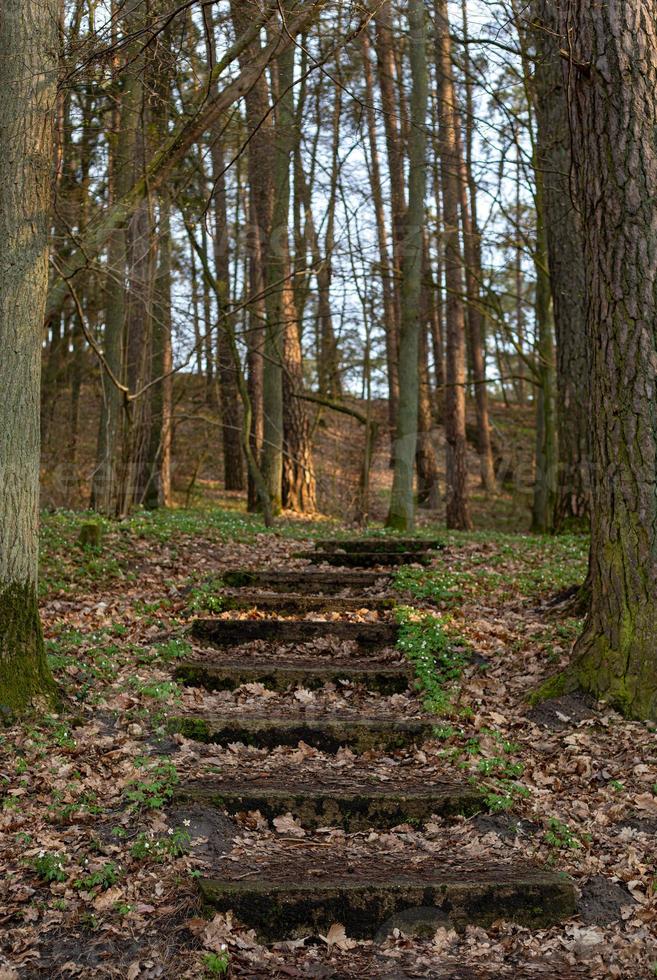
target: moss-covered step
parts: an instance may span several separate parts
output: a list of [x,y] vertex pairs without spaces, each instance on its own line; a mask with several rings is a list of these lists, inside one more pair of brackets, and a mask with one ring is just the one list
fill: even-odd
[[329,683],[337,685],[343,681],[364,686],[367,690],[386,695],[406,692],[413,684],[413,671],[409,668],[380,665],[367,668],[327,664],[323,667],[307,664],[280,663],[272,664],[271,660],[249,663],[205,658],[183,660],[176,666],[175,678],[189,686],[200,687],[213,691],[232,691],[247,683],[258,683],[270,690],[283,692],[292,687],[301,687],[311,690],[317,690]]
[[372,784],[365,780],[344,790],[310,786],[300,780],[296,785],[281,785],[275,776],[259,779],[253,786],[234,780],[204,779],[183,784],[176,792],[176,800],[214,806],[232,814],[259,810],[268,820],[290,812],[308,831],[329,825],[341,827],[348,832],[361,832],[373,829],[389,829],[403,823],[424,824],[432,815],[447,817],[459,815],[470,816],[487,809],[482,794],[467,785],[444,783],[418,788],[391,787],[384,783]]
[[208,618],[197,618],[192,625],[192,633],[194,637],[217,646],[237,646],[259,640],[276,644],[297,643],[307,643],[327,637],[337,640],[353,642],[363,649],[372,649],[395,646],[398,635],[398,628],[395,624],[335,621],[226,619]]
[[323,551],[336,552],[384,553],[388,554],[397,552],[408,553],[419,553],[434,550],[441,550],[446,547],[445,543],[438,539],[404,538],[362,538],[360,539],[319,539],[315,541],[315,547]]
[[235,742],[261,748],[273,748],[280,745],[296,746],[300,741],[326,752],[335,752],[343,745],[357,752],[364,752],[375,749],[389,752],[423,742],[433,736],[434,724],[425,720],[403,720],[390,716],[380,718],[332,714],[327,716],[298,714],[289,716],[250,717],[243,715],[225,715],[207,713],[175,716],[168,720],[168,730],[202,742],[226,745]]
[[364,609],[380,612],[392,610],[396,604],[396,600],[392,598],[347,597],[326,595],[312,595],[300,593],[292,593],[264,594],[252,591],[245,591],[239,594],[221,594],[222,608],[226,610],[240,610],[257,609],[261,611],[282,614],[343,613],[355,612]]
[[367,940],[385,931],[395,917],[413,910],[424,913],[433,910],[460,931],[470,924],[488,927],[496,920],[504,919],[532,927],[547,927],[573,915],[576,907],[574,884],[567,877],[530,866],[463,862],[434,854],[423,868],[407,867],[401,860],[396,874],[340,874],[327,867],[319,867],[309,876],[292,868],[284,880],[277,880],[267,868],[255,879],[230,880],[225,877],[201,877],[199,884],[205,902],[220,913],[231,911],[241,923],[254,929],[264,940],[273,941],[326,933],[334,922],[344,924],[348,936]]
[[329,565],[353,568],[394,567],[410,564],[417,564],[428,565],[432,560],[432,553],[422,552],[417,553],[401,552],[324,552],[319,551],[306,551],[295,553],[294,558],[305,559],[317,564],[324,563]]
[[222,573],[222,581],[227,587],[257,589],[279,592],[294,592],[308,594],[330,594],[341,593],[347,590],[359,590],[379,587],[384,588],[390,581],[390,573],[360,571],[352,572],[329,572],[306,568],[295,570],[265,570],[255,571],[239,569]]

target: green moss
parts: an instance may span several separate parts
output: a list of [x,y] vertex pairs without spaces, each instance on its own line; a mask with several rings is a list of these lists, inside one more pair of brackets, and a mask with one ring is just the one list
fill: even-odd
[[531,705],[536,705],[545,701],[563,696],[564,694],[571,693],[576,690],[578,686],[577,681],[570,671],[565,670],[551,676],[545,681],[534,691],[529,696],[528,700]]
[[211,741],[211,734],[208,722],[201,718],[183,717],[172,717],[169,721],[167,726],[170,732],[182,734],[187,738],[205,742]]
[[46,659],[35,585],[30,582],[9,585],[0,590],[0,714],[6,723],[14,716],[53,706],[56,700],[56,687]]

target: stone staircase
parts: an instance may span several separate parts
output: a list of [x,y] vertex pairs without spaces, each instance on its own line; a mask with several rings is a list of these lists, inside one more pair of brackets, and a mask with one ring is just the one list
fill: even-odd
[[[319,541],[315,551],[300,553],[310,562],[306,569],[271,571],[236,571],[225,575],[227,609],[249,609],[306,618],[274,619],[197,619],[191,631],[201,648],[175,668],[176,677],[186,685],[217,692],[238,690],[244,684],[258,684],[277,694],[270,711],[267,700],[257,710],[192,712],[170,719],[170,728],[198,741],[226,746],[236,742],[270,750],[282,745],[332,753],[349,749],[353,755],[336,769],[317,762],[310,774],[289,764],[278,770],[224,775],[220,772],[181,785],[177,800],[215,807],[232,815],[257,810],[267,821],[291,815],[303,839],[283,838],[281,848],[258,852],[246,873],[228,860],[198,879],[201,892],[208,906],[234,915],[268,942],[325,933],[334,922],[342,923],[351,938],[373,938],[395,924],[401,915],[431,927],[448,923],[460,930],[470,923],[485,926],[502,917],[530,926],[546,926],[574,913],[575,889],[568,877],[524,863],[486,863],[458,850],[445,827],[445,841],[383,850],[377,842],[381,833],[404,824],[422,828],[431,818],[469,817],[486,809],[483,796],[455,771],[453,780],[426,783],[414,762],[413,748],[434,737],[436,720],[411,698],[403,702],[411,707],[403,715],[386,700],[413,689],[413,673],[396,647],[397,629],[394,623],[312,619],[306,617],[369,610],[385,615],[393,608],[391,569],[410,562],[429,564],[440,541],[367,539]],[[368,692],[367,705],[381,703],[381,710],[337,712],[298,703],[294,694],[347,684],[360,685]],[[390,773],[383,781],[374,777],[370,761],[374,752],[389,753]],[[326,843],[327,827],[343,831],[336,849]]]

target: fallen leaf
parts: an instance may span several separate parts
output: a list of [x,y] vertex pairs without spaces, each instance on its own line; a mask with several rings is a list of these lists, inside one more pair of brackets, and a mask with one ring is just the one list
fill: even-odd
[[348,939],[346,935],[346,931],[343,924],[335,923],[330,926],[326,936],[319,936],[329,947],[334,946],[342,951],[346,951],[352,949],[357,945],[356,941]]
[[304,837],[306,832],[289,812],[285,815],[274,818],[272,822],[278,833],[284,834],[288,834],[295,837]]

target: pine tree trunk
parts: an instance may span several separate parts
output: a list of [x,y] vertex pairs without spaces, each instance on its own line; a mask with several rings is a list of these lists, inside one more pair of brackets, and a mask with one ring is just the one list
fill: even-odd
[[381,168],[376,129],[376,113],[374,103],[374,91],[370,59],[370,46],[368,33],[366,29],[362,35],[367,124],[370,155],[370,172],[372,195],[376,221],[382,294],[383,316],[385,336],[388,385],[388,415],[391,437],[394,432],[397,418],[399,394],[398,361],[398,343],[397,314],[388,246],[388,239],[381,176]]
[[446,457],[446,516],[448,528],[466,530],[471,527],[468,500],[467,477],[466,404],[466,359],[463,266],[459,240],[459,157],[456,140],[455,119],[455,96],[452,67],[447,0],[435,0],[437,73],[438,77],[438,111],[441,130],[441,164],[445,253],[445,281],[447,293],[446,312],[446,384],[445,407]]
[[[267,244],[271,228],[273,200],[272,122],[267,77],[261,72],[245,94],[246,122],[249,139],[248,154],[249,218],[249,287],[251,299],[249,306],[248,361],[248,393],[251,411],[251,451],[257,465],[262,465],[264,438],[264,366],[266,309],[265,305],[266,275],[265,269]],[[250,13],[239,0],[231,0],[231,15],[237,36],[243,35],[249,29]],[[240,54],[240,68],[245,72],[261,53],[260,44],[256,39]],[[258,510],[260,494],[253,475],[253,467],[249,467],[248,482],[248,506],[250,511]]]
[[[404,170],[404,143],[400,117],[401,113],[396,90],[397,73],[394,53],[395,43],[391,0],[382,0],[375,17],[376,33],[377,73],[378,77],[387,153],[387,166],[389,178],[392,233],[392,290],[394,317],[386,327],[391,356],[396,365],[396,371],[391,377],[391,384],[397,384],[396,400],[400,397],[401,378],[400,351],[403,313],[402,308],[402,275],[406,213],[405,177]],[[400,407],[398,403],[391,430],[392,449],[390,465],[394,467],[394,446]]]
[[53,700],[54,686],[46,661],[37,601],[40,434],[39,402],[42,337],[48,279],[48,243],[53,135],[57,79],[58,39],[58,0],[3,0],[0,9],[0,86],[3,94],[0,104],[0,351],[0,595],[0,716],[7,722],[13,713],[44,707]]
[[[221,145],[223,120],[211,136],[212,183],[214,190],[214,250],[216,279],[223,291],[224,302],[219,311],[219,330],[217,339],[219,386],[221,410],[224,463],[224,485],[226,490],[239,492],[245,489],[244,461],[242,452],[240,400],[235,366],[223,318],[227,315],[230,289],[230,259],[224,153]],[[209,16],[206,45],[210,62],[216,65],[217,57],[213,22]]]
[[290,165],[295,137],[293,85],[294,73],[294,50],[288,48],[277,61],[274,73],[277,110],[274,142],[275,158],[274,203],[272,223],[267,252],[267,320],[265,344],[264,387],[265,424],[263,458],[263,475],[269,488],[274,514],[282,508],[304,513],[315,511],[315,481],[307,406],[297,395],[303,390],[303,376],[299,326],[291,277],[289,246]]
[[535,9],[537,54],[535,78],[538,133],[538,166],[543,176],[544,192],[544,208],[556,337],[557,369],[559,476],[556,504],[555,525],[558,529],[570,520],[586,520],[590,513],[590,452],[589,349],[586,337],[586,312],[582,233],[571,185],[571,138],[560,49],[568,47],[559,38],[558,14],[554,3],[547,0],[537,0]]
[[[102,398],[96,456],[96,466],[92,482],[91,507],[102,514],[115,516],[118,506],[119,455],[122,429],[125,420],[123,396],[106,371],[101,370]],[[125,274],[127,258],[126,230],[122,227],[113,230],[109,238],[107,253],[107,272],[105,282],[105,311],[104,354],[105,360],[115,379],[124,381]],[[130,74],[123,75],[118,56],[113,60],[115,106],[112,112],[112,137],[109,150],[109,207],[113,205],[125,195],[130,187],[129,161],[132,129],[130,123],[134,113],[133,101],[134,91]],[[113,8],[114,18],[112,39],[116,43],[116,12]]]
[[154,287],[152,372],[154,379],[161,379],[153,386],[151,400],[150,435],[148,453],[148,483],[143,504],[149,509],[171,506],[172,397],[173,393],[171,328],[172,324],[171,300],[172,278],[172,248],[170,224],[170,202],[165,195],[160,201],[158,237],[158,267]]
[[285,509],[300,513],[313,513],[317,510],[315,474],[311,448],[311,425],[306,403],[298,396],[304,389],[302,355],[292,287],[289,283],[285,288],[283,299],[285,315],[284,348],[285,371],[283,380],[285,441],[283,459],[282,484],[282,498]]
[[537,533],[548,533],[553,531],[557,493],[558,469],[555,350],[554,345],[554,324],[548,264],[547,240],[544,223],[542,174],[537,169],[535,198],[537,215],[536,245],[535,250],[536,284],[537,375],[535,477],[532,511],[532,530]]
[[496,486],[489,417],[484,345],[484,319],[481,305],[480,284],[482,277],[480,252],[477,246],[478,234],[471,212],[468,190],[468,173],[461,132],[460,119],[455,112],[456,147],[459,159],[459,180],[461,217],[463,232],[463,251],[467,300],[467,323],[475,401],[477,425],[477,448],[479,453],[481,485],[489,493],[495,492]]
[[404,239],[402,282],[402,310],[399,355],[400,398],[394,446],[394,465],[393,484],[387,526],[402,530],[411,529],[414,523],[413,480],[418,428],[418,399],[419,393],[418,370],[423,261],[423,230],[425,214],[426,174],[426,120],[428,101],[428,76],[426,46],[426,13],[423,0],[411,0],[408,7],[408,18],[410,34],[410,57],[412,84],[411,101],[411,126],[409,138],[409,202]]
[[654,196],[657,185],[657,145],[654,138],[657,115],[657,32],[652,1],[638,0],[632,4],[602,3],[561,6],[561,34],[568,37],[568,60],[564,59],[578,204],[581,212],[588,305],[587,336],[591,357],[591,426],[594,451],[591,562],[591,608],[582,636],[576,645],[573,671],[583,689],[616,705],[632,717],[657,720],[657,494],[654,489],[657,466],[657,427],[655,388],[657,357],[657,213]]
[[417,499],[419,507],[429,510],[437,510],[440,502],[437,461],[432,438],[433,416],[431,405],[431,394],[428,364],[428,348],[426,327],[423,323],[420,336],[419,365],[418,440],[416,455],[417,483]]

